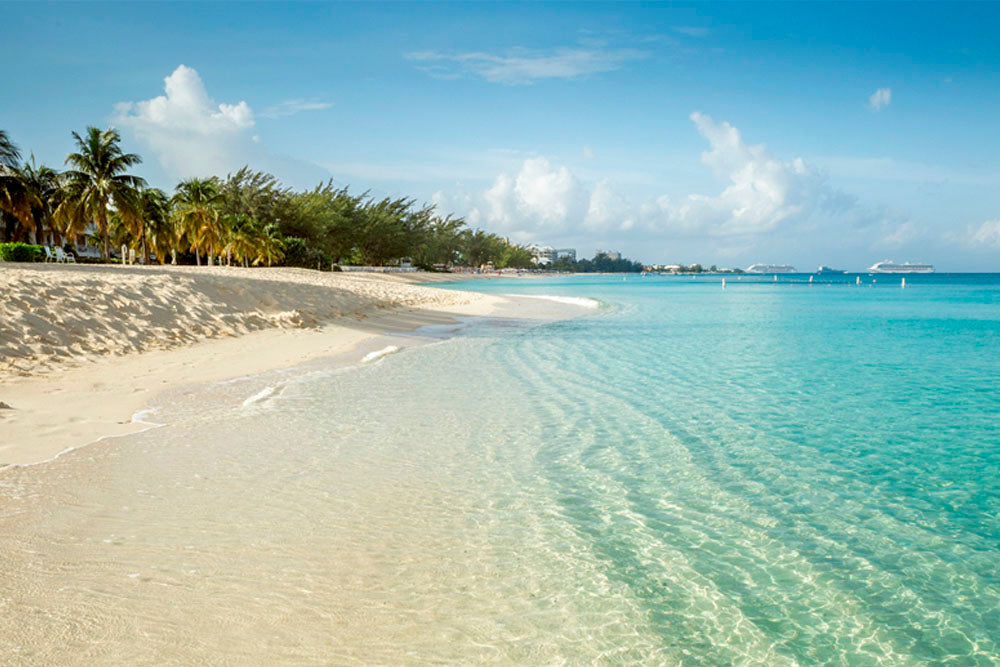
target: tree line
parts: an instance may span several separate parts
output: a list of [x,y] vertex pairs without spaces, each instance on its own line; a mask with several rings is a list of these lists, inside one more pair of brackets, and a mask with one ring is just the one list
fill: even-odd
[[643,271],[643,265],[639,262],[630,260],[626,258],[613,258],[604,253],[599,253],[592,259],[582,259],[574,261],[567,258],[560,258],[549,267],[558,271],[567,271],[581,273],[638,273]]
[[4,130],[0,130],[0,241],[40,240],[50,233],[58,242],[86,234],[89,223],[95,223],[105,262],[111,261],[111,248],[128,247],[146,262],[255,265],[327,268],[337,264],[384,265],[407,259],[420,268],[454,265],[476,267],[491,264],[495,269],[532,267],[531,252],[494,234],[469,228],[461,217],[441,216],[432,205],[419,205],[413,198],[374,198],[367,192],[356,194],[327,181],[310,190],[296,191],[281,184],[275,176],[245,167],[224,177],[192,178],[179,182],[171,194],[147,184],[145,180],[128,172],[142,161],[138,154],[123,152],[118,131],[89,127],[83,135],[72,132],[75,150],[68,155],[62,171],[21,159],[21,153]]

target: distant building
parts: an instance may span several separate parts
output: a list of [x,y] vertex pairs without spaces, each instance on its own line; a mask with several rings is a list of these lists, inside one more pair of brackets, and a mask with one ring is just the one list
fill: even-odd
[[546,266],[555,262],[557,258],[557,251],[550,246],[544,246],[537,244],[532,244],[525,247],[532,254],[534,263],[539,266]]
[[603,254],[612,260],[621,260],[621,253],[617,251],[608,250],[604,250],[598,249],[595,254],[595,258],[598,256]]
[[556,249],[556,255],[557,259],[567,259],[572,262],[576,262],[576,250],[573,248],[564,248],[562,249]]

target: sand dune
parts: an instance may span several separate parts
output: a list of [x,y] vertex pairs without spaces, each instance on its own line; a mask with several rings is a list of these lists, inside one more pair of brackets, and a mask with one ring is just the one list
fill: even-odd
[[415,279],[369,274],[342,274],[283,268],[250,270],[221,267],[192,267],[20,266],[4,265],[0,270],[0,375],[34,375],[107,356],[171,348],[209,338],[235,336],[270,328],[313,328],[333,321],[362,319],[382,310],[406,308],[443,308],[467,304],[479,296],[461,292],[437,290],[406,283]]
[[425,276],[327,273],[285,268],[249,270],[234,268],[18,265],[0,264],[0,401],[11,408],[0,407],[0,465],[35,463],[104,436],[131,432],[145,427],[131,418],[161,391],[198,382],[210,382],[292,366],[316,357],[346,354],[358,349],[358,362],[378,336],[411,330],[422,325],[451,323],[457,315],[485,315],[507,300],[498,297],[413,285]]

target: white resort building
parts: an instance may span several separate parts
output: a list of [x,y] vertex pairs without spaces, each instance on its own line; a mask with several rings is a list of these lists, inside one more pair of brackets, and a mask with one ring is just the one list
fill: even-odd
[[557,260],[557,251],[550,246],[544,246],[537,244],[531,244],[525,248],[532,253],[534,263],[539,266],[546,266],[553,263]]

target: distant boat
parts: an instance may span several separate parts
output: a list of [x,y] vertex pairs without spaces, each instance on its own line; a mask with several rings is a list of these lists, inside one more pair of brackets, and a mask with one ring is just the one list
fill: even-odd
[[746,273],[764,274],[781,273],[796,273],[796,269],[789,265],[775,265],[758,263],[752,265],[746,269]]
[[844,270],[834,269],[824,265],[822,265],[817,269],[816,274],[844,274],[847,272]]
[[902,264],[898,264],[887,260],[874,264],[867,270],[872,273],[933,273],[935,270],[933,265],[907,262]]

